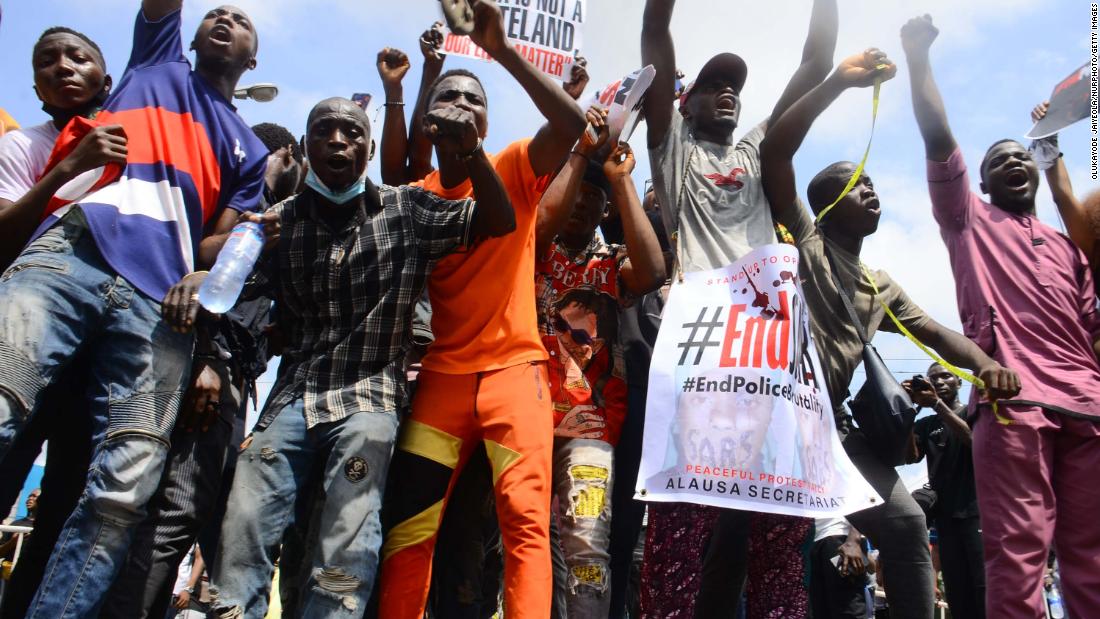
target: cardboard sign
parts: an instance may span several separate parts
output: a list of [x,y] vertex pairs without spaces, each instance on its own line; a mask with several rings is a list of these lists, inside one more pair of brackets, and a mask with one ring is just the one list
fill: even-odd
[[685,273],[683,281],[673,284],[652,358],[641,463],[636,490],[638,500],[693,503],[762,512],[811,517],[842,516],[883,502],[847,457],[839,441],[822,369],[810,333],[809,318],[797,275],[799,254],[794,246],[777,244],[758,248],[734,264],[722,269]]
[[628,141],[637,125],[644,96],[657,73],[651,64],[636,71],[609,85],[587,101],[583,107],[586,109],[596,103],[608,109],[607,123],[609,130],[609,143],[614,144],[618,141]]
[[[505,34],[520,54],[545,74],[560,80],[568,79],[576,53],[581,47],[581,31],[586,14],[585,0],[496,0],[503,15]],[[442,51],[451,55],[491,61],[491,57],[467,37],[446,29]]]
[[1026,136],[1027,138],[1038,139],[1052,135],[1064,128],[1089,116],[1091,107],[1091,92],[1090,88],[1091,70],[1087,62],[1056,85],[1049,99],[1049,106],[1046,116],[1033,126]]

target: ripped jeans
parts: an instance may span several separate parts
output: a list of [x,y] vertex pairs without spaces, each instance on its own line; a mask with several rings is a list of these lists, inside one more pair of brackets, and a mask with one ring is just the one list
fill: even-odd
[[301,397],[282,408],[268,426],[255,432],[251,444],[240,454],[229,497],[218,550],[212,572],[213,617],[221,619],[260,618],[265,617],[277,551],[294,513],[296,497],[312,479],[313,466],[322,467],[325,502],[320,512],[320,533],[307,590],[302,592],[299,616],[308,619],[338,617],[359,619],[364,613],[376,577],[382,540],[380,514],[381,501],[398,425],[396,413],[361,412],[307,429]]
[[[29,245],[0,278],[0,459],[29,420],[37,414],[45,388],[54,382],[77,354],[85,354],[90,371],[87,399],[93,425],[92,460],[85,489],[59,536],[27,617],[38,619],[94,618],[109,586],[125,558],[135,527],[145,516],[145,506],[155,490],[166,459],[168,442],[190,367],[192,335],[173,332],[161,318],[159,302],[142,293],[105,263],[78,208],[73,210]],[[63,413],[86,414],[83,409]]]
[[[553,457],[553,489],[561,511],[559,520],[560,540],[566,566],[567,616],[571,619],[602,619],[608,616],[610,604],[609,586],[610,582],[609,560],[612,474],[614,447],[603,440],[555,437]],[[555,573],[555,579],[562,578],[563,574]]]

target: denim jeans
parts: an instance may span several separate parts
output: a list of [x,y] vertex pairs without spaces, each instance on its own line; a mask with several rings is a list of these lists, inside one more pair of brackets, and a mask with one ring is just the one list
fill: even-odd
[[303,400],[299,397],[280,411],[270,425],[256,432],[250,445],[239,457],[212,577],[213,615],[222,618],[263,618],[266,612],[277,550],[294,512],[296,496],[308,482],[314,461],[324,463],[323,485],[326,499],[320,515],[320,539],[312,562],[311,587],[301,595],[300,610],[302,618],[337,617],[362,617],[376,576],[382,539],[380,516],[381,500],[398,424],[396,412],[354,414],[341,420],[306,429]]
[[178,425],[172,433],[168,459],[156,493],[148,504],[148,514],[136,530],[127,559],[106,597],[99,619],[157,619],[164,617],[172,600],[172,591],[179,567],[217,507],[227,459],[238,450],[231,443],[238,414],[246,403],[230,369],[224,362],[211,362],[221,381],[219,418],[205,431],[188,430]]
[[56,380],[76,354],[86,352],[91,371],[87,406],[93,420],[93,455],[86,488],[63,529],[27,617],[59,619],[94,616],[105,592],[126,554],[134,526],[144,517],[144,507],[155,489],[167,453],[168,441],[188,374],[192,336],[173,332],[161,318],[159,302],[143,295],[104,261],[79,210],[75,209],[27,247],[0,278],[0,408],[0,458],[40,406],[44,389]]
[[610,604],[609,579],[612,469],[614,448],[606,442],[594,439],[570,438],[557,437],[554,444],[553,463],[553,488],[561,509],[559,524],[562,550],[568,571],[566,576],[567,602],[567,618],[572,619],[603,619],[608,616]]

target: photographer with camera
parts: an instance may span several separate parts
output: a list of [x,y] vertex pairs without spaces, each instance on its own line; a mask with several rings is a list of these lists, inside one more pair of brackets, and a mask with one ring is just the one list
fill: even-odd
[[981,532],[971,449],[972,439],[965,406],[959,400],[960,379],[935,362],[928,369],[926,377],[918,375],[902,383],[918,406],[932,409],[936,414],[918,419],[914,424],[910,463],[915,463],[926,457],[931,491],[924,494],[932,505],[926,507],[930,526],[935,526],[938,533],[940,560],[947,600],[953,616],[981,619],[985,617],[985,586]]

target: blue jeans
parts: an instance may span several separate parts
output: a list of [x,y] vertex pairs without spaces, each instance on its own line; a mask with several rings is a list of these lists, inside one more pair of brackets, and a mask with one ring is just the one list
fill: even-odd
[[296,496],[309,481],[314,462],[322,463],[325,500],[320,516],[320,537],[312,563],[310,584],[300,600],[301,617],[308,619],[323,617],[362,617],[376,576],[382,539],[380,511],[385,482],[398,425],[397,414],[363,412],[307,429],[302,398],[298,398],[281,410],[270,424],[254,434],[251,444],[240,454],[222,529],[221,542],[212,573],[215,616],[222,618],[262,618],[266,613],[276,552],[294,512]]
[[93,454],[86,487],[60,536],[27,617],[48,619],[81,618],[95,615],[103,596],[126,555],[133,529],[143,518],[145,505],[156,488],[189,369],[192,349],[192,336],[173,332],[160,318],[160,303],[137,291],[105,262],[77,209],[29,245],[0,278],[0,407],[0,458],[40,406],[44,389],[56,379],[77,353],[86,353],[90,369],[88,401],[93,423]]

